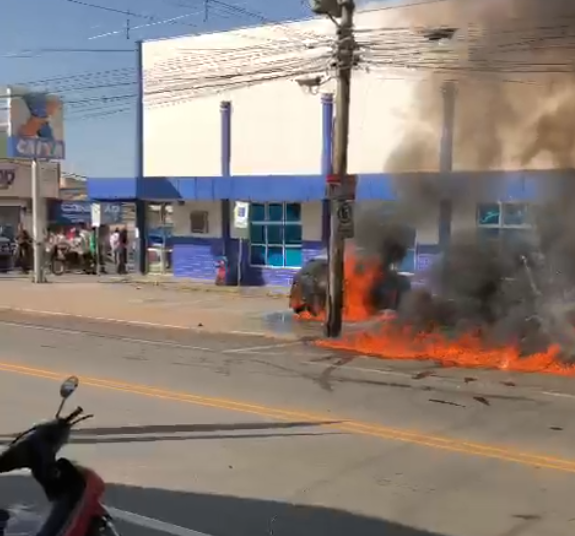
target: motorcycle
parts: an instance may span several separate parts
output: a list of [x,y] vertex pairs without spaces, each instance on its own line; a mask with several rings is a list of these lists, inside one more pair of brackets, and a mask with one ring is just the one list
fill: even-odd
[[67,272],[76,271],[81,271],[91,274],[95,272],[94,260],[90,258],[88,262],[83,258],[82,254],[77,251],[70,245],[66,243],[54,244],[48,254],[49,262],[49,267],[53,275],[60,276]]
[[[79,423],[94,417],[85,413],[80,406],[65,417],[61,415],[67,400],[77,389],[80,381],[75,377],[70,377],[62,383],[60,390],[61,402],[54,419],[34,426],[18,435],[0,455],[0,474],[26,469],[30,470],[33,477],[43,490],[50,503],[49,513],[44,518],[37,518],[38,530],[33,531],[39,536],[119,536],[112,519],[102,502],[105,486],[104,481],[96,472],[64,458],[57,458],[59,452],[68,442],[72,429]],[[8,536],[24,533],[19,525],[19,512],[14,509],[0,510],[0,536]]]

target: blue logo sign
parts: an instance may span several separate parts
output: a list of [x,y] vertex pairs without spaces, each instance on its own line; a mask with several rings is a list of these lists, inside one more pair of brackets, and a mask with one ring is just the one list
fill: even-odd
[[91,208],[89,203],[85,202],[84,203],[80,202],[61,202],[60,209],[63,214],[91,214]]
[[14,169],[0,169],[0,190],[6,190],[15,182],[16,173]]
[[[92,224],[92,203],[88,201],[63,201],[52,204],[51,211],[51,219],[52,223],[64,225],[70,225],[82,223]],[[122,221],[122,207],[121,203],[101,203],[101,223],[107,225],[120,224]]]
[[12,158],[42,159],[53,160],[63,160],[65,157],[65,146],[63,141],[52,140],[40,138],[29,138],[12,136],[8,140],[8,156]]

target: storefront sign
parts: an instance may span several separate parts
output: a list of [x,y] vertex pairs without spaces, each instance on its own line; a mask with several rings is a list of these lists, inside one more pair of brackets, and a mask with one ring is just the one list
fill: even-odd
[[14,182],[16,178],[16,172],[15,168],[0,167],[0,190],[6,190],[10,188]]
[[92,224],[99,225],[104,224],[111,225],[121,223],[122,217],[122,205],[119,203],[104,203],[98,204],[100,215],[100,222],[94,222],[92,210],[92,204],[88,201],[61,201],[53,204],[51,210],[51,223],[64,225],[85,224]]

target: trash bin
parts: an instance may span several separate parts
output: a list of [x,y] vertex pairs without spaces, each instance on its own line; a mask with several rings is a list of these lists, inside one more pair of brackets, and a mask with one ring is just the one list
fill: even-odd
[[215,261],[215,269],[216,273],[215,284],[218,286],[226,286],[228,279],[228,261],[226,257],[222,256]]

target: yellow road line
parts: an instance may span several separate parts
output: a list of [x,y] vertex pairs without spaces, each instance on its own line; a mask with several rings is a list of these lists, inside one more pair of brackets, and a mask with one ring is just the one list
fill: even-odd
[[[575,460],[564,459],[489,445],[388,427],[370,423],[346,419],[339,421],[333,416],[271,407],[228,399],[204,396],[100,378],[84,376],[81,379],[82,384],[98,388],[139,395],[151,398],[173,401],[226,410],[257,415],[278,420],[298,420],[313,423],[349,433],[396,441],[475,456],[491,458],[531,466],[575,473]],[[0,363],[0,371],[51,380],[60,381],[68,374],[65,373],[7,363]]]

